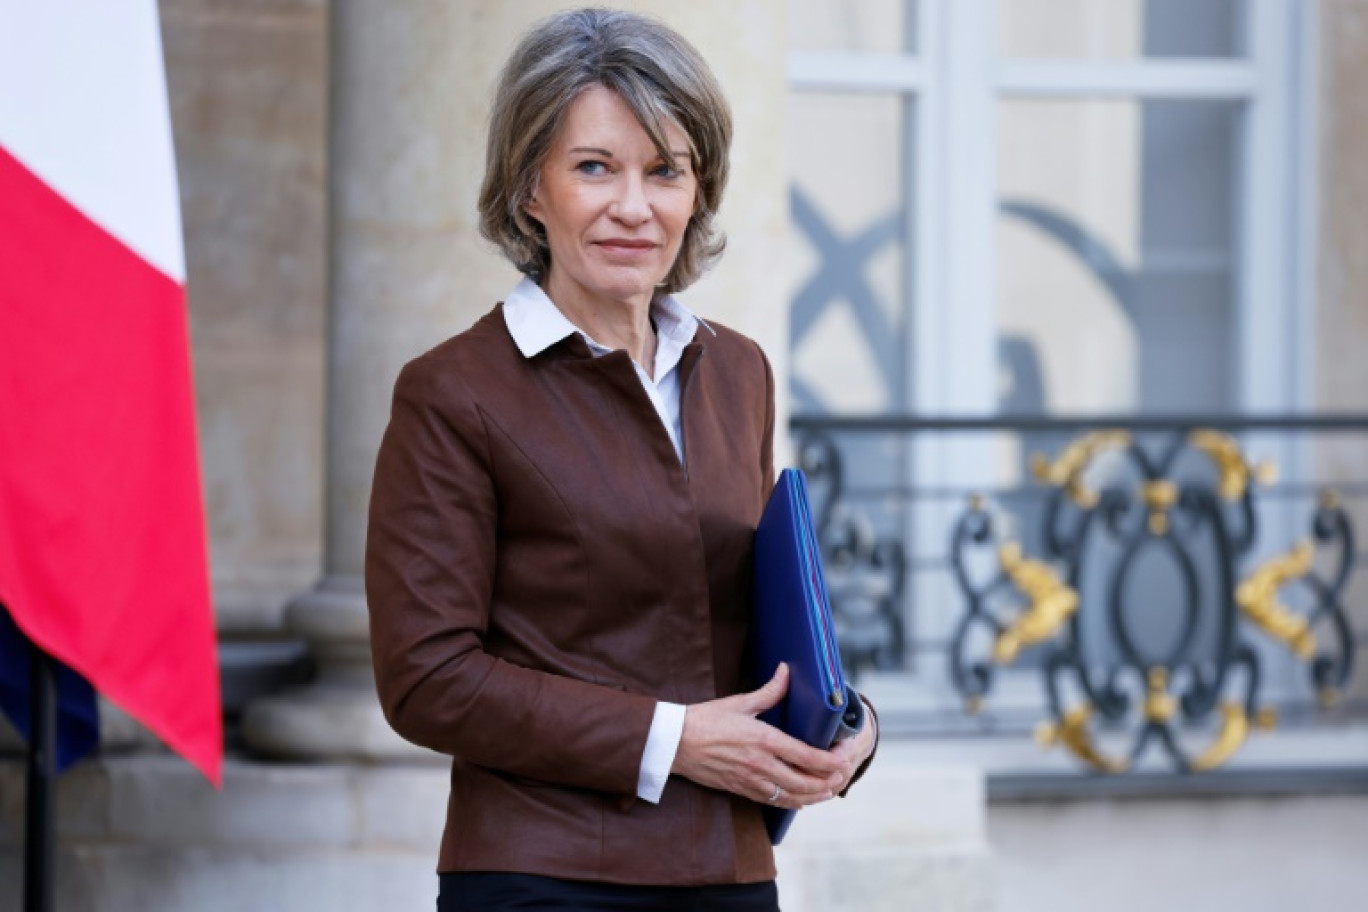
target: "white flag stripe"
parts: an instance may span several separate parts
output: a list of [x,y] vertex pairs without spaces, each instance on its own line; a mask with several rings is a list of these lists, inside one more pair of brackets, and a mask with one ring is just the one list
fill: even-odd
[[94,221],[163,272],[183,284],[185,273],[177,182],[156,0],[0,0],[0,145]]

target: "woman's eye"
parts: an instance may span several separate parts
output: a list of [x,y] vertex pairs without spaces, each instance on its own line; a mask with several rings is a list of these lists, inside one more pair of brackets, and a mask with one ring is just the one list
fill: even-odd
[[606,163],[594,160],[589,160],[579,163],[575,168],[582,173],[592,176],[599,175],[606,173]]
[[668,164],[662,163],[654,168],[651,173],[653,176],[665,178],[674,178],[680,176],[682,172],[674,168],[671,168]]

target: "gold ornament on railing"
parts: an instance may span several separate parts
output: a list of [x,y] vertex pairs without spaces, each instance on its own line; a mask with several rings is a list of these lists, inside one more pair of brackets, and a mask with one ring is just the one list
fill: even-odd
[[1141,499],[1149,510],[1148,527],[1151,533],[1156,536],[1166,535],[1169,528],[1168,511],[1178,502],[1179,488],[1171,481],[1164,478],[1145,483],[1141,489]]
[[1248,717],[1242,704],[1234,701],[1225,701],[1221,703],[1222,725],[1214,741],[1206,750],[1191,761],[1190,766],[1195,771],[1203,772],[1212,770],[1224,764],[1247,740],[1250,728]]
[[1110,773],[1126,772],[1129,764],[1124,760],[1117,760],[1106,755],[1094,744],[1088,725],[1095,711],[1090,703],[1084,703],[1066,712],[1059,723],[1041,722],[1035,730],[1036,741],[1043,747],[1061,746],[1099,772]]
[[1242,611],[1256,626],[1283,643],[1301,660],[1309,660],[1316,652],[1316,639],[1305,618],[1293,613],[1276,598],[1281,587],[1308,574],[1312,568],[1313,552],[1310,542],[1300,542],[1289,553],[1272,558],[1259,567],[1237,587],[1235,595],[1236,602]]
[[1023,557],[1020,545],[1010,541],[1002,546],[998,554],[1001,567],[1014,586],[1030,600],[1028,607],[996,639],[993,649],[993,660],[1001,664],[1008,664],[1015,660],[1021,649],[1053,638],[1065,622],[1076,612],[1079,602],[1077,593],[1061,579],[1048,564]]
[[1144,708],[1144,716],[1150,722],[1168,723],[1177,712],[1177,701],[1168,691],[1168,669],[1163,667],[1151,668],[1148,675],[1148,688]]
[[1033,476],[1041,483],[1063,488],[1074,503],[1085,509],[1090,509],[1097,504],[1097,494],[1083,483],[1083,476],[1088,467],[1099,452],[1110,449],[1123,449],[1131,444],[1131,434],[1121,430],[1103,430],[1083,434],[1069,445],[1053,463],[1039,453],[1033,455],[1031,462]]
[[1229,434],[1209,429],[1195,429],[1188,436],[1188,442],[1195,449],[1207,454],[1216,466],[1219,478],[1217,488],[1221,497],[1228,501],[1236,501],[1243,497],[1252,480],[1266,486],[1273,484],[1276,478],[1276,468],[1271,462],[1264,462],[1256,466],[1251,465],[1244,457],[1237,440]]

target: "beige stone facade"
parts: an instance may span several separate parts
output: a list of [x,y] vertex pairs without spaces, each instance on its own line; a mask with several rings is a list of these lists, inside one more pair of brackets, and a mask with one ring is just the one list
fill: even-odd
[[219,626],[226,636],[279,631],[284,601],[317,576],[322,549],[323,415],[326,308],[326,227],[327,4],[321,0],[242,3],[166,0],[161,7],[181,192],[203,465]]
[[1319,183],[1321,188],[1317,268],[1318,295],[1316,357],[1316,393],[1319,406],[1329,410],[1361,411],[1368,407],[1368,364],[1362,355],[1368,346],[1368,90],[1368,3],[1363,0],[1323,0],[1320,74],[1321,86]]
[[[1368,303],[1368,90],[1368,3],[1363,0],[1324,0],[1322,13],[1320,70],[1320,142],[1316,280],[1315,396],[1318,407],[1328,411],[1363,413],[1368,407]],[[1368,441],[1359,436],[1323,445],[1318,455],[1324,474],[1337,479],[1361,479],[1368,464]],[[1360,571],[1351,585],[1351,602],[1360,631],[1368,625],[1368,575]],[[1361,672],[1356,676],[1350,698],[1368,700],[1368,675]],[[1352,511],[1357,529],[1368,529],[1368,507],[1358,500]]]

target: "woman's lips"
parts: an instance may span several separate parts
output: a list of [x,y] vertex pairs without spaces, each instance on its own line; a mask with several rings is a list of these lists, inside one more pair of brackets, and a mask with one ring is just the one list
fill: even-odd
[[633,251],[654,249],[657,245],[652,241],[641,239],[608,239],[595,242],[599,245],[613,251]]
[[655,262],[659,245],[649,240],[637,239],[607,239],[594,243],[602,252],[603,260],[606,264],[630,267],[635,267]]

